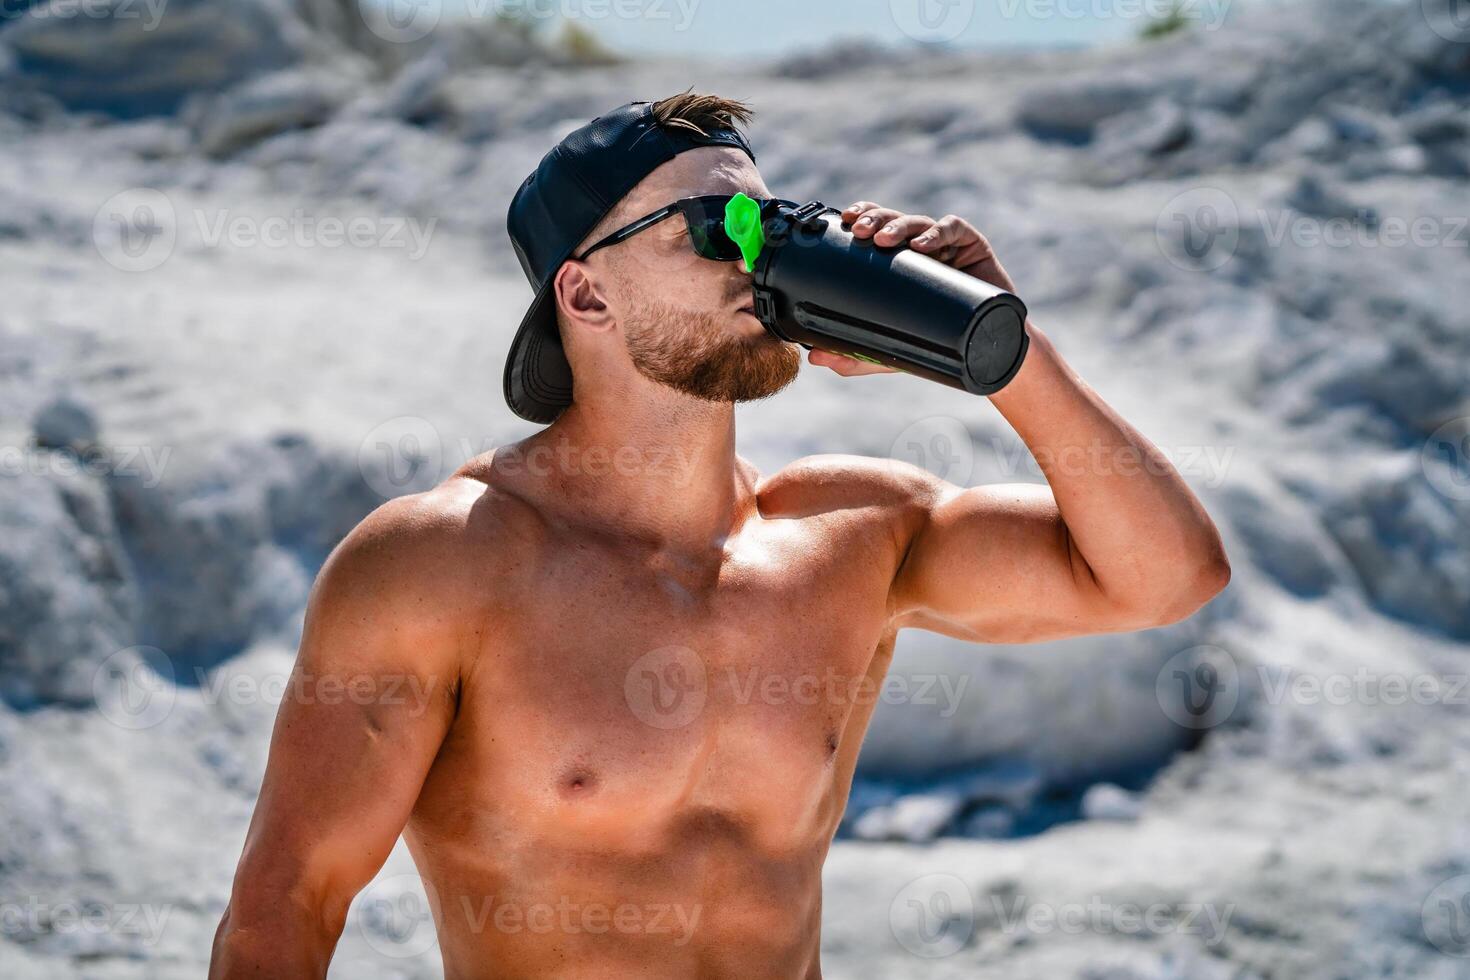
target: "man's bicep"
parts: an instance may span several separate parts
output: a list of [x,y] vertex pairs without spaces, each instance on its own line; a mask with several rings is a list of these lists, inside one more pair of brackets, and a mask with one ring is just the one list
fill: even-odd
[[245,915],[256,902],[301,902],[330,921],[345,913],[346,903],[380,868],[401,832],[451,722],[458,679],[446,641],[404,606],[413,600],[359,567],[335,555],[315,587],[298,658],[278,712],[265,776],[238,873],[232,912]]
[[951,487],[936,499],[918,525],[895,583],[895,608],[899,625],[926,629],[974,642],[1017,643],[1041,641],[1109,629],[1109,609],[1085,561],[1075,548],[1049,488],[1043,485],[1013,484],[961,489]]

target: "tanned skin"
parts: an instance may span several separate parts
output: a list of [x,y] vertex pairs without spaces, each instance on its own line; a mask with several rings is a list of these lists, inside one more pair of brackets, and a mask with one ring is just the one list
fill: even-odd
[[[750,312],[749,280],[741,265],[697,259],[677,218],[557,272],[557,304],[575,377],[575,403],[547,430],[471,461],[435,490],[385,503],[338,545],[312,591],[292,692],[281,705],[262,789],[214,950],[211,978],[323,978],[352,902],[403,834],[429,890],[447,978],[820,978],[821,867],[844,808],[861,742],[900,628],[922,628],[977,643],[1023,643],[1160,626],[1188,617],[1227,584],[1230,567],[1212,520],[1165,457],[1075,374],[1035,323],[1025,367],[992,402],[1040,461],[1049,484],[958,488],[908,464],[845,456],[812,456],[766,476],[736,455],[732,402],[700,399],[644,376],[631,360],[625,328],[652,300],[753,345],[776,344]],[[964,219],[921,217],[860,201],[843,213],[859,237],[911,246],[1006,289],[1012,286],[985,239]],[[643,180],[599,232],[685,196],[737,192],[772,197],[751,160],[735,149],[703,148],[682,154]],[[350,680],[398,697],[299,697],[327,680]],[[1137,466],[1052,466],[1078,447],[1139,461]],[[816,351],[809,362],[852,376],[883,369]]]

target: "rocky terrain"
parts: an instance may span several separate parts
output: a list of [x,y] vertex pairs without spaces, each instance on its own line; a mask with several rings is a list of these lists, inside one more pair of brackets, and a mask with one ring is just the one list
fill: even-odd
[[[448,25],[423,38],[384,38],[349,4],[307,0],[174,0],[153,20],[147,4],[108,0],[114,16],[64,16],[62,4],[10,4],[0,22],[0,938],[0,976],[200,977],[264,764],[265,743],[315,568],[342,534],[384,498],[431,484],[468,456],[528,433],[499,397],[504,350],[529,296],[503,234],[508,196],[552,141],[613,104],[695,88],[747,98],[759,112],[752,136],[767,182],[787,197],[877,200],[915,211],[970,216],[992,239],[1034,315],[1082,375],[1175,460],[1227,534],[1235,579],[1203,613],[1171,629],[1029,647],[981,647],[906,633],[827,872],[824,959],[830,977],[1203,978],[1470,977],[1470,839],[1464,783],[1470,763],[1470,28],[1448,3],[1305,2],[1244,8],[1223,27],[1088,51],[995,54],[843,43],[764,63],[611,61],[582,41],[509,21]],[[1041,479],[1026,451],[986,402],[907,378],[843,380],[808,369],[788,393],[741,410],[741,451],[765,471],[815,451],[907,458],[962,484]],[[438,977],[438,959],[411,863],[399,852],[355,906],[333,976]]]

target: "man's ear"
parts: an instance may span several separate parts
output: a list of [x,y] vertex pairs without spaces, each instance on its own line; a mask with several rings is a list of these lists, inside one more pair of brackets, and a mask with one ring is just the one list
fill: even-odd
[[614,325],[615,320],[595,273],[581,261],[569,260],[562,265],[556,274],[554,286],[558,308],[567,321],[587,330],[596,331],[610,330]]

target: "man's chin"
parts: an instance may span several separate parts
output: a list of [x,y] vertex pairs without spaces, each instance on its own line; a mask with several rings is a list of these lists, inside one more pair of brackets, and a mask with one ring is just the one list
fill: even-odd
[[696,363],[681,362],[675,369],[657,370],[653,365],[634,363],[645,377],[705,401],[725,403],[742,403],[771,397],[789,386],[798,375],[801,363],[800,348],[763,331],[759,336],[734,338]]
[[773,396],[788,387],[797,377],[801,364],[801,351],[797,345],[787,342],[765,331],[763,326],[761,336],[752,339],[752,348],[747,353],[742,380],[733,402],[754,401]]
[[661,312],[643,318],[642,329],[629,329],[627,350],[636,369],[647,378],[705,401],[735,403],[767,398],[786,388],[797,376],[802,361],[800,348],[769,333],[759,319],[743,311],[731,313],[694,315]]

